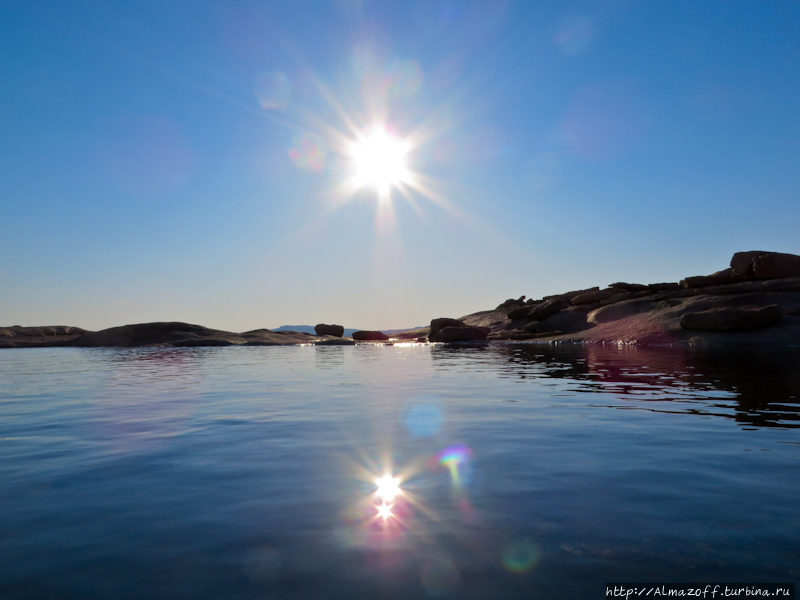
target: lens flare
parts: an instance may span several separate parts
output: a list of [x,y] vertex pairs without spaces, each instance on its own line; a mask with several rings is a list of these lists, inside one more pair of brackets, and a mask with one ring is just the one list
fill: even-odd
[[289,152],[289,156],[296,166],[304,170],[318,172],[323,170],[326,164],[326,150],[322,140],[319,136],[309,133],[304,133],[294,137],[292,147]]
[[385,502],[392,502],[396,497],[402,493],[400,486],[400,477],[392,477],[388,474],[386,474],[376,480],[375,483],[377,487],[376,495]]
[[459,468],[469,462],[472,455],[472,451],[467,445],[459,444],[447,448],[441,452],[435,457],[437,461],[448,469],[451,475],[452,481],[456,489],[460,489],[462,485],[461,476]]
[[409,150],[408,144],[391,135],[383,126],[375,126],[369,134],[352,143],[349,152],[353,162],[355,171],[353,183],[356,188],[371,186],[375,188],[381,196],[387,195],[392,187],[401,185],[407,181],[409,173],[406,163],[406,158]]
[[508,544],[503,551],[503,562],[505,567],[511,572],[517,574],[523,574],[534,568],[539,561],[540,557],[540,551],[538,546],[529,540],[515,540]]
[[383,519],[387,519],[393,516],[392,510],[392,506],[384,503],[377,507],[377,515]]

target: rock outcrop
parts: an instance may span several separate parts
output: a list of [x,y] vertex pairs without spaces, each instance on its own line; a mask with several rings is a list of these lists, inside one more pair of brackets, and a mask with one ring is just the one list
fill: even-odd
[[25,327],[16,325],[9,327],[0,327],[0,348],[48,346],[61,346],[68,345],[77,338],[88,332],[78,327],[58,326]]
[[328,324],[317,324],[315,327],[316,334],[321,336],[328,335],[341,338],[344,334],[344,327],[340,325]]
[[430,330],[428,340],[432,342],[442,342],[446,343],[459,342],[481,341],[486,340],[491,329],[482,327],[471,326],[466,324],[461,320],[449,318],[438,318],[431,321]]
[[[456,320],[459,328],[472,326],[487,329],[489,340],[586,343],[624,343],[648,345],[734,345],[757,343],[772,346],[800,346],[800,256],[775,252],[749,251],[734,254],[729,267],[710,275],[688,277],[682,281],[647,284],[616,282],[603,289],[598,287],[531,299],[506,300],[497,309],[470,314]],[[409,338],[421,330],[405,332]],[[431,340],[443,339],[432,333]]]
[[499,305],[495,310],[500,310],[508,308],[513,308],[523,306],[525,305],[525,297],[524,295],[517,299],[508,299]]
[[447,318],[436,318],[431,320],[429,335],[429,337],[432,341],[438,331],[446,327],[460,327],[464,326],[463,321],[457,319]]
[[[477,312],[458,319],[434,318],[429,327],[393,333],[392,338],[449,342],[495,340],[585,343],[610,343],[674,345],[735,345],[758,343],[773,347],[800,346],[800,256],[777,252],[748,251],[735,253],[728,268],[710,275],[688,277],[680,282],[644,284],[616,282],[603,289],[598,287],[547,296],[540,299],[508,299],[492,310]],[[29,327],[0,327],[0,348],[55,346],[91,347],[108,346],[197,346],[319,344],[356,344],[355,340],[343,338],[343,326],[319,324],[315,328],[316,334],[260,329],[242,333],[232,333],[180,322],[163,322],[127,325],[96,332],[65,326]],[[378,331],[360,331],[353,335],[361,342],[384,341],[387,336]]]
[[468,326],[457,327],[449,326],[439,329],[436,334],[429,340],[435,342],[443,342],[447,343],[458,342],[482,341],[487,339],[489,331],[487,328]]
[[701,331],[749,331],[769,326],[779,322],[783,316],[781,307],[777,305],[762,306],[734,307],[730,306],[717,307],[696,312],[691,312],[683,314],[680,319],[680,324],[683,329]]
[[380,331],[368,331],[357,331],[352,334],[352,339],[360,341],[385,341],[389,339],[387,335]]
[[317,336],[308,333],[291,331],[272,331],[268,329],[260,329],[239,333],[216,330],[197,325],[179,322],[157,322],[121,326],[94,332],[75,327],[58,326],[54,327],[0,327],[0,348],[43,347],[127,347],[150,346],[174,347],[211,346],[261,346],[338,343],[343,344],[355,344],[353,340],[339,338],[331,336]]
[[735,252],[730,262],[730,267],[710,275],[688,277],[680,282],[683,287],[688,289],[695,288],[729,284],[752,280],[767,280],[796,277],[800,276],[800,256],[783,253],[759,251]]
[[752,262],[752,267],[755,279],[760,280],[767,280],[781,278],[797,277],[800,276],[800,256],[780,253],[767,253],[754,258]]

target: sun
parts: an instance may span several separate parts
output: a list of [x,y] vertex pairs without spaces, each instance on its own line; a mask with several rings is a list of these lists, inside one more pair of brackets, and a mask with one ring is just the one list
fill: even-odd
[[410,174],[407,165],[407,157],[409,150],[409,144],[397,138],[388,132],[385,127],[375,125],[370,132],[352,143],[349,150],[354,166],[353,184],[357,188],[370,186],[375,188],[381,197],[388,196],[392,187],[396,187],[408,182]]

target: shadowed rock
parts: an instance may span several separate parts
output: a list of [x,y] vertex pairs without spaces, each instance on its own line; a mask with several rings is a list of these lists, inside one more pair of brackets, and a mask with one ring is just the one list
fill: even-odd
[[497,306],[495,310],[500,310],[517,307],[525,305],[525,295],[524,295],[517,299],[508,299],[499,305]]
[[89,332],[74,341],[74,345],[84,347],[96,347],[113,346],[120,347],[165,344],[176,345],[197,345],[202,342],[208,342],[208,345],[232,345],[232,341],[225,339],[224,333],[201,326],[178,322],[155,322],[149,323],[128,325],[106,329],[98,332]]
[[569,300],[559,296],[542,303],[534,306],[528,314],[526,318],[533,320],[541,320],[565,309],[569,306]]
[[702,311],[683,314],[680,319],[680,324],[683,329],[701,331],[721,331],[725,332],[742,331],[748,331],[766,327],[782,320],[782,311],[779,305],[770,305],[768,306],[736,307],[731,306],[714,308]]
[[45,346],[61,346],[70,345],[73,340],[88,332],[82,328],[66,326],[53,326],[25,327],[16,325],[11,327],[0,327],[0,348],[30,347]]
[[617,293],[600,301],[600,305],[604,306],[620,302],[629,299],[634,296],[632,291]]
[[617,290],[621,291],[634,292],[638,292],[643,291],[648,289],[648,285],[639,284],[622,282],[617,282],[609,285],[608,287]]
[[352,334],[352,339],[360,341],[385,341],[389,339],[387,335],[380,331],[357,331]]
[[432,341],[438,331],[446,327],[461,327],[465,325],[462,320],[455,319],[449,318],[436,318],[431,320],[429,337]]
[[800,256],[790,254],[776,253],[769,253],[754,258],[752,262],[752,266],[755,278],[759,280],[764,280],[794,277],[800,276]]
[[573,305],[589,304],[601,301],[614,295],[615,291],[610,289],[599,290],[580,294],[571,299]]
[[328,335],[341,338],[344,334],[344,327],[340,325],[330,324],[317,324],[315,327],[315,331],[317,335]]
[[653,292],[664,291],[671,291],[683,289],[682,288],[681,284],[677,282],[672,283],[668,283],[660,283],[648,284],[649,290]]
[[592,292],[597,292],[600,288],[597,286],[591,288],[579,290],[575,290],[561,294],[546,297],[542,300],[547,300],[557,298],[561,298],[569,302],[574,298],[580,295]]
[[744,281],[747,277],[737,272],[732,268],[728,268],[707,276],[698,276],[688,277],[681,281],[681,286],[686,289],[730,284]]
[[647,300],[642,301],[633,301],[601,307],[591,312],[587,315],[587,321],[592,324],[607,323],[639,314],[652,310],[654,306],[653,302]]
[[527,318],[530,313],[533,309],[533,305],[526,305],[519,308],[514,309],[508,312],[507,316],[509,320],[514,320],[518,319]]
[[754,279],[755,275],[753,269],[753,260],[757,257],[766,254],[771,254],[771,252],[765,251],[748,251],[735,253],[731,259],[730,264],[731,269],[737,274],[746,279]]
[[431,340],[435,342],[443,342],[447,343],[454,342],[477,341],[486,340],[489,332],[486,328],[469,326],[453,327],[443,327],[438,330]]

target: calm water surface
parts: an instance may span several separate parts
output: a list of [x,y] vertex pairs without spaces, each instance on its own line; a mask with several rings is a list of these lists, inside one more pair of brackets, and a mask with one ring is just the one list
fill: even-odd
[[[551,349],[522,345],[456,348],[397,346],[152,349],[37,349],[0,351],[0,598],[112,599],[467,598],[602,598],[606,581],[796,581],[800,575],[800,359],[797,354],[711,354],[607,348]],[[376,495],[375,480],[387,473],[401,478],[400,493]]]

